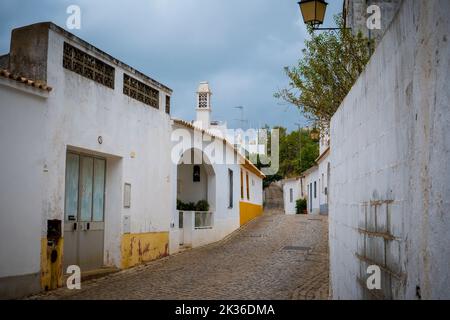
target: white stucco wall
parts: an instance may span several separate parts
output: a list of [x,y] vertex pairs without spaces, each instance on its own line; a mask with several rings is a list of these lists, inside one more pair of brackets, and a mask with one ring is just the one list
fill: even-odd
[[41,96],[43,94],[41,90],[32,88],[12,80],[0,78],[0,197],[0,278],[19,275],[25,275],[39,273],[40,269],[40,243],[42,219],[41,213],[42,203],[42,188],[45,175],[45,156],[44,152],[45,136],[45,116],[48,110],[46,98]]
[[[375,264],[384,264],[388,272],[383,272],[382,290],[387,298],[410,299],[450,299],[449,263],[450,259],[450,138],[450,58],[449,20],[450,2],[446,0],[411,0],[405,1],[365,70],[333,118],[331,124],[331,175],[329,223],[330,245],[331,288],[334,299],[359,299],[368,297],[364,286],[359,285],[357,279],[365,276],[366,265],[355,254],[367,255]],[[393,236],[394,240],[383,240],[380,236],[370,237],[357,231],[362,228]]]
[[[306,174],[305,175],[306,191],[306,195],[308,206],[308,214],[318,214],[320,210],[319,195],[319,173],[317,165],[313,170],[311,170]],[[314,183],[316,183],[316,193],[314,193]],[[311,187],[312,193],[310,197],[310,193],[310,187],[309,187],[312,183],[312,189]],[[312,197],[312,202],[311,200]]]
[[200,182],[193,182],[193,176],[194,164],[186,164],[177,167],[177,198],[185,203],[191,202],[196,203],[201,200],[208,200],[208,178],[207,173],[204,166],[200,165]]
[[322,156],[322,157],[318,162],[318,189],[317,191],[318,193],[320,213],[326,214],[328,207],[328,171],[329,157],[329,152],[328,152]]
[[[263,205],[263,201],[262,194],[263,194],[262,187],[262,179],[258,176],[252,172],[242,167],[240,169],[243,173],[243,192],[244,197],[242,199],[240,192],[240,176],[238,181],[239,191],[239,198],[241,202],[251,203],[258,205]],[[248,173],[248,189],[249,197],[247,197],[247,181],[246,176]]]

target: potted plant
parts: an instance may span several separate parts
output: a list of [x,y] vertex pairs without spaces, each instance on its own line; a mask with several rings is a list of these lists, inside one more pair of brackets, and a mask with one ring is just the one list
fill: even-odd
[[196,211],[205,212],[209,211],[210,205],[209,207],[209,203],[205,200],[199,200],[195,206],[195,209]]
[[196,208],[196,204],[192,202],[186,203],[182,202],[181,200],[177,200],[177,210],[182,211],[193,211],[197,210]]
[[300,199],[296,201],[296,214],[307,214],[307,200],[305,199]]

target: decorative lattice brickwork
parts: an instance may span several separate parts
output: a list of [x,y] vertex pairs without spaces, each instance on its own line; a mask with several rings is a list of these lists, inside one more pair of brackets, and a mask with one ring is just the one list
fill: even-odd
[[114,89],[115,69],[107,64],[96,58],[74,47],[67,43],[64,44],[63,67],[67,69],[112,89]]
[[206,93],[199,93],[199,108],[207,108],[208,106],[208,94]]
[[124,73],[124,78],[123,93],[128,96],[143,103],[155,108],[159,110],[159,91],[131,77]]

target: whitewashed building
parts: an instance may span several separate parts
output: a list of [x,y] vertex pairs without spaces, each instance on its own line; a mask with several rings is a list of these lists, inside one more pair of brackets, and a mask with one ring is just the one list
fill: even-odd
[[171,192],[171,158],[166,146],[170,144],[171,125],[170,112],[170,89],[51,23],[40,23],[13,30],[10,53],[2,59],[4,68],[0,82],[1,99],[0,104],[0,146],[2,150],[0,173],[0,234],[2,246],[0,252],[0,297],[12,297],[60,286],[63,274],[69,265],[78,265],[83,272],[105,267],[126,268],[145,261],[168,255],[170,214]]
[[[170,252],[175,253],[184,248],[196,247],[220,240],[241,226],[262,213],[262,180],[264,176],[257,168],[240,154],[231,142],[227,140],[227,129],[224,124],[219,128],[216,121],[211,120],[212,111],[211,98],[212,94],[208,82],[201,82],[197,92],[196,120],[192,122],[173,119],[173,132],[172,136],[173,146],[173,166],[172,170],[173,180],[177,182],[172,187],[177,201],[173,205],[172,221],[175,227],[171,229],[171,239]],[[204,210],[193,208],[192,205],[200,201],[206,201],[210,208]],[[192,204],[186,209],[181,208],[183,204]]]
[[317,214],[328,215],[328,209],[329,182],[331,166],[329,156],[330,158],[330,136],[326,133],[322,133],[319,142],[319,156],[315,161],[316,164],[302,174],[303,179],[301,186],[306,188],[306,195],[308,210],[308,214]]
[[296,214],[297,212],[296,206],[297,200],[302,199],[306,199],[307,193],[305,190],[305,178],[302,174],[302,176],[282,180],[283,193],[284,203],[284,210],[285,214],[290,215]]
[[[240,226],[240,173],[243,168],[254,174],[252,187],[254,206],[262,209],[262,173],[246,160],[225,165],[203,165],[200,169],[200,183],[193,192],[191,168],[172,162],[172,132],[178,127],[189,127],[187,123],[170,120],[170,99],[172,90],[52,23],[39,23],[13,30],[9,54],[0,57],[0,210],[0,298],[13,298],[62,286],[63,275],[70,264],[80,266],[82,274],[100,271],[106,268],[121,269],[163,257],[178,250],[180,243],[190,242],[194,246],[219,240]],[[191,234],[191,241],[181,237],[179,230],[179,215],[176,209],[177,196],[186,201],[207,200],[210,204],[209,213],[194,214],[191,220],[184,216],[185,225],[191,223],[204,229]],[[231,145],[228,149],[235,159],[239,157]]]

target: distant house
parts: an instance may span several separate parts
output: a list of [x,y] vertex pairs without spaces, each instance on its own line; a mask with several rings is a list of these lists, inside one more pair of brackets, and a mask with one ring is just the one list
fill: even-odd
[[316,165],[305,171],[302,175],[304,183],[303,185],[306,186],[306,195],[308,211],[309,214],[317,214],[328,215],[328,199],[329,189],[330,167],[329,154],[330,156],[330,140],[328,134],[322,134],[319,144],[319,156],[315,161]]
[[327,215],[328,213],[328,202],[330,171],[331,166],[330,165],[330,140],[328,135],[324,134],[320,139],[319,156],[316,160],[317,165],[318,169],[318,188],[317,192],[319,204],[319,210],[320,214]]
[[292,215],[297,213],[296,206],[297,200],[306,198],[305,178],[302,174],[302,176],[285,179],[281,181],[283,187],[284,207],[284,212],[288,215]]

